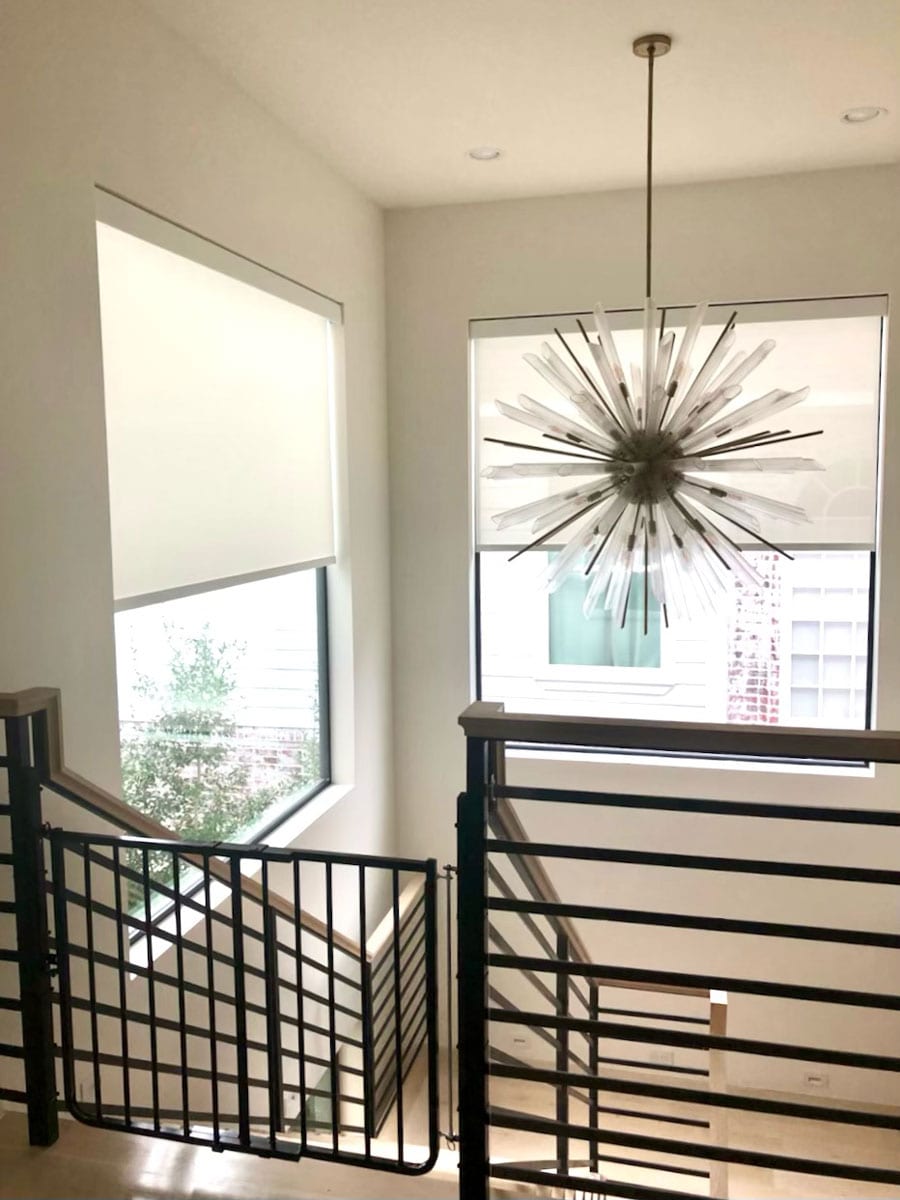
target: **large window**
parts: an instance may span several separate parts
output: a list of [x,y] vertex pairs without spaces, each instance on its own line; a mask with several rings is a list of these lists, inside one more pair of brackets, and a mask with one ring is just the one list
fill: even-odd
[[[744,548],[765,584],[761,589],[735,581],[728,604],[713,618],[676,621],[643,592],[643,576],[635,577],[623,627],[601,604],[589,619],[581,614],[586,582],[578,573],[552,594],[543,584],[549,562],[562,546],[551,544],[509,561],[521,545],[514,530],[499,531],[492,519],[495,513],[537,497],[534,478],[513,482],[476,477],[479,686],[482,699],[504,701],[511,710],[669,720],[766,723],[832,727],[866,727],[871,714],[878,426],[884,310],[880,297],[856,301],[747,305],[740,311],[740,347],[749,350],[770,336],[778,343],[759,387],[812,385],[812,394],[793,423],[799,431],[824,429],[809,451],[826,469],[800,477],[768,476],[765,491],[804,506],[812,518],[808,525],[767,529],[769,539],[789,552],[788,558],[749,541]],[[473,322],[472,345],[475,466],[527,460],[530,454],[483,441],[485,437],[511,437],[493,403],[524,392],[539,399],[550,395],[548,387],[521,359],[555,337],[552,329],[573,330],[575,317]],[[613,318],[623,343],[640,339],[634,313],[619,313]],[[714,312],[703,335],[710,345],[722,321]],[[668,326],[678,330],[678,312],[668,314]]]
[[116,645],[124,798],[128,803],[186,837],[213,841],[260,836],[329,779],[326,567],[333,559],[331,437],[332,325],[341,317],[338,305],[110,197],[102,196],[97,230],[108,450]]

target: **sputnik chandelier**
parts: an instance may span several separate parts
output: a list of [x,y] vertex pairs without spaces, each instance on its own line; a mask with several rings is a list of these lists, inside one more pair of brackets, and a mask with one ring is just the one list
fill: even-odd
[[579,354],[559,330],[555,330],[564,358],[545,342],[539,355],[525,354],[525,360],[559,394],[553,406],[520,394],[517,405],[496,401],[497,409],[507,418],[538,431],[551,446],[488,438],[505,446],[548,453],[553,459],[486,467],[482,475],[495,479],[536,478],[570,480],[563,490],[493,516],[499,530],[529,524],[534,538],[514,555],[569,539],[547,570],[547,584],[552,592],[577,570],[590,578],[583,611],[589,617],[601,601],[621,626],[625,623],[635,577],[642,577],[644,632],[648,627],[649,595],[655,598],[667,624],[670,610],[680,620],[715,611],[736,578],[759,588],[764,583],[742,551],[738,538],[792,557],[762,535],[762,517],[802,523],[808,519],[803,508],[717,481],[719,474],[789,473],[823,469],[815,460],[796,457],[756,457],[761,449],[822,434],[822,430],[799,434],[779,426],[783,412],[804,400],[810,389],[769,391],[747,401],[744,383],[776,346],[770,338],[748,353],[734,352],[736,312],[731,314],[703,362],[696,369],[691,358],[709,306],[701,303],[690,315],[679,345],[651,298],[652,222],[653,81],[655,59],[670,52],[671,38],[656,33],[635,40],[634,53],[648,62],[646,226],[646,299],[644,309],[642,359],[625,372],[606,313],[599,304],[594,310],[595,338],[577,321],[584,347]]

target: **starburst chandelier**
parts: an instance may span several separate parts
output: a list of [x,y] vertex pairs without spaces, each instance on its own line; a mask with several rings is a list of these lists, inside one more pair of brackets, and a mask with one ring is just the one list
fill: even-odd
[[716,477],[822,470],[815,460],[798,457],[758,457],[760,449],[821,435],[822,430],[799,433],[780,427],[782,413],[803,401],[810,391],[775,389],[747,400],[744,384],[776,345],[770,338],[749,352],[734,351],[736,313],[732,313],[700,365],[691,360],[709,305],[701,303],[690,315],[679,344],[651,298],[652,260],[653,63],[672,47],[668,35],[652,34],[635,40],[633,51],[648,62],[646,226],[646,293],[641,360],[625,371],[606,313],[600,304],[594,309],[595,337],[578,321],[582,340],[580,353],[555,329],[563,357],[548,343],[524,358],[558,394],[552,405],[520,394],[517,405],[496,401],[500,414],[543,435],[542,445],[498,438],[485,439],[505,446],[550,454],[553,458],[484,468],[487,478],[564,480],[562,490],[494,516],[499,530],[528,524],[535,537],[512,557],[568,538],[565,548],[551,560],[547,574],[548,588],[555,590],[575,571],[591,578],[583,608],[588,617],[600,603],[624,626],[635,579],[642,579],[644,632],[651,594],[668,622],[670,610],[680,620],[715,611],[736,579],[757,588],[764,585],[736,538],[791,556],[761,534],[763,518],[802,522],[809,520],[801,507],[731,485]]

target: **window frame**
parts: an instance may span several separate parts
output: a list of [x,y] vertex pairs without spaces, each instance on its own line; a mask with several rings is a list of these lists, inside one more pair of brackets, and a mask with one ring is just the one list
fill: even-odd
[[[710,310],[738,310],[738,316],[752,314],[758,319],[803,319],[806,315],[844,317],[858,315],[878,316],[880,322],[876,414],[875,534],[873,546],[869,552],[867,651],[867,671],[863,729],[871,729],[874,716],[875,678],[878,669],[876,623],[878,615],[879,559],[882,506],[886,352],[888,316],[888,295],[875,292],[849,296],[807,297],[785,300],[767,299],[733,302],[717,301],[710,304]],[[481,554],[493,550],[502,552],[507,546],[479,547],[477,455],[478,425],[474,346],[479,335],[543,334],[556,325],[565,332],[575,331],[577,318],[590,319],[591,314],[574,310],[563,313],[544,313],[510,317],[484,317],[470,320],[468,330],[469,354],[470,481],[471,549],[473,560],[470,589],[472,625],[470,642],[474,700],[483,700],[482,600],[483,594]],[[871,763],[749,759],[733,756],[605,750],[560,745],[543,747],[543,752],[650,760],[656,758],[688,764],[699,761],[719,762],[725,765],[743,763],[802,766],[870,769]],[[661,662],[659,668],[569,667],[548,664],[549,670],[615,672],[608,684],[633,682],[622,675],[640,672],[643,683],[661,685],[667,661],[667,640],[663,629],[660,641]],[[606,310],[613,329],[633,327],[633,319],[643,312],[637,307]],[[691,305],[675,304],[660,307],[668,313],[690,310]],[[532,750],[527,745],[511,745],[511,750]]]
[[[269,578],[310,571],[315,572],[316,582],[317,687],[316,692],[319,717],[319,778],[296,793],[289,793],[285,804],[272,813],[269,809],[256,824],[238,832],[241,840],[249,844],[258,844],[295,815],[305,804],[331,784],[330,647],[328,608],[328,568],[322,565],[265,572],[240,578],[214,581],[202,586],[183,590],[176,594],[169,592],[140,597],[140,601],[126,600],[114,604],[114,613],[145,608],[190,594],[200,595]],[[171,830],[176,837],[181,837],[177,830]]]

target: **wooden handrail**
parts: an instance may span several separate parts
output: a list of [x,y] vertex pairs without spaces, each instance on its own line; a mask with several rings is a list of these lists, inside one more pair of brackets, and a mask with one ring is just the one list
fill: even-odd
[[[394,918],[393,909],[391,907],[366,940],[366,953],[368,961],[374,963],[393,942]],[[425,890],[425,875],[418,875],[409,881],[398,897],[398,927],[401,927],[406,916],[413,908]]]
[[[38,763],[39,768],[43,766],[42,783],[125,831],[137,836],[161,840],[180,840],[177,833],[67,768],[64,761],[60,690],[51,688],[33,688],[14,693],[0,693],[0,718],[45,717],[45,764]],[[297,921],[297,913],[294,904],[269,888],[268,905],[289,921]],[[299,916],[301,927],[327,939],[328,931],[326,923],[302,909]],[[331,935],[334,945],[358,959],[361,947],[352,939],[332,928]],[[262,903],[264,890],[255,880],[243,877],[242,891],[247,896]],[[227,866],[211,859],[209,863],[210,874],[230,887],[231,877]]]
[[537,745],[568,745],[605,749],[668,752],[773,759],[900,763],[900,733],[886,731],[805,729],[783,726],[759,726],[676,722],[664,725],[648,720],[578,717],[506,712],[500,704],[481,702],[470,704],[458,718],[466,736],[501,742]]

